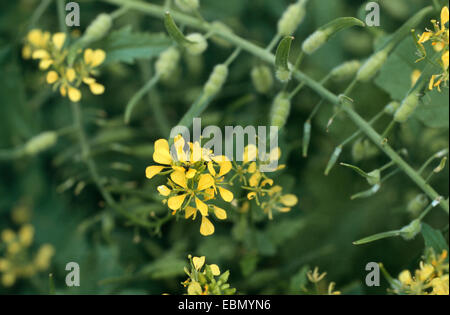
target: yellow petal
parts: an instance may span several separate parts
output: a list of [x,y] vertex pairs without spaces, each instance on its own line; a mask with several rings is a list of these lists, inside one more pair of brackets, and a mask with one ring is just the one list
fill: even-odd
[[92,49],[89,48],[84,51],[84,60],[86,64],[91,64],[92,62],[94,53]]
[[198,180],[197,190],[201,191],[211,187],[214,185],[214,178],[209,174],[202,174],[200,177],[199,182]]
[[221,162],[220,165],[219,177],[223,176],[227,174],[231,171],[232,167],[232,163],[229,161],[223,161],[225,162]]
[[243,162],[246,163],[250,162],[255,160],[257,156],[257,148],[256,146],[251,144],[246,147],[245,146],[243,157]]
[[76,73],[74,69],[72,68],[68,68],[66,72],[66,77],[69,82],[70,82],[74,81],[76,77]]
[[154,150],[153,159],[156,163],[167,165],[171,165],[172,163],[172,158],[170,154],[168,141],[164,139],[160,139],[155,142],[154,146]]
[[41,70],[47,70],[54,62],[53,60],[49,59],[42,59],[39,64],[40,71]]
[[424,32],[420,37],[418,41],[419,43],[423,43],[428,41],[431,38],[432,34],[431,32]]
[[174,196],[169,198],[168,201],[168,207],[172,210],[176,210],[180,209],[187,195],[188,194],[184,194],[182,195]]
[[95,95],[100,95],[104,93],[105,89],[105,87],[101,84],[97,83],[93,83],[89,85],[91,92]]
[[50,59],[50,55],[49,54],[46,50],[42,49],[40,49],[33,52],[32,57],[34,59]]
[[197,209],[193,207],[188,206],[187,208],[186,206],[185,213],[185,219],[187,219],[192,216],[193,216],[193,220],[195,220],[197,211]]
[[411,86],[414,86],[417,82],[421,75],[421,71],[417,69],[416,69],[412,72],[411,77]]
[[170,195],[171,191],[168,187],[164,185],[161,185],[157,187],[158,192],[163,196],[167,197],[168,196]]
[[43,37],[43,35],[42,31],[38,29],[33,29],[35,30],[31,30],[27,35],[27,40],[32,44],[35,46],[39,46],[41,45],[41,41]]
[[196,270],[200,270],[203,266],[205,262],[205,256],[200,256],[202,257],[193,257],[193,260],[192,260],[194,267]]
[[171,177],[170,175],[172,181],[183,188],[187,189],[187,179],[185,173],[180,171],[175,171],[171,173]]
[[189,296],[190,295],[200,295],[202,294],[202,290],[201,286],[198,282],[194,281],[192,281],[189,285],[187,291]]
[[196,196],[195,200],[196,206],[197,208],[200,212],[202,216],[208,216],[208,205],[206,204],[198,198]]
[[261,187],[264,187],[266,185],[272,186],[273,184],[273,180],[271,179],[266,179],[261,182]]
[[259,172],[254,173],[250,178],[249,181],[249,185],[252,187],[256,187],[258,184],[261,178],[261,173]]
[[213,163],[210,160],[207,165],[207,167],[209,171],[212,176],[216,176],[216,171],[215,171]]
[[252,174],[256,172],[257,166],[256,162],[252,162],[249,166],[247,170],[248,172],[248,173]]
[[214,213],[216,217],[220,220],[224,220],[227,219],[227,214],[225,210],[220,208],[216,206],[214,206]]
[[194,169],[189,169],[186,173],[186,178],[191,179],[194,177],[195,177],[195,175],[197,171]]
[[146,168],[146,177],[149,179],[153,178],[153,177],[161,172],[165,167],[163,166],[150,166]]
[[233,200],[234,196],[232,192],[224,188],[218,186],[219,192],[223,200],[227,202],[231,202]]
[[220,269],[216,264],[213,264],[209,265],[209,266],[213,275],[215,276],[219,276],[220,274]]
[[252,200],[257,196],[256,192],[251,192],[247,194],[247,198],[250,200]]
[[174,144],[177,155],[177,161],[186,162],[187,158],[186,154],[184,150],[185,142],[184,138],[180,135],[179,135],[174,138]]
[[60,89],[60,93],[64,98],[67,94],[67,89],[63,86],[61,86]]
[[85,77],[87,78],[83,78],[83,80],[82,80],[85,84],[90,85],[96,82],[96,80],[95,79],[90,77]]
[[76,102],[80,101],[81,97],[81,93],[80,90],[77,89],[72,87],[69,87],[68,90],[68,94],[69,98],[72,102]]
[[200,230],[200,233],[205,236],[208,236],[213,234],[215,230],[215,229],[212,223],[207,218],[203,216],[202,219]]
[[298,202],[298,197],[292,194],[286,194],[288,195],[283,195],[280,200],[282,204],[288,207],[292,207],[296,205]]
[[279,211],[283,213],[289,212],[291,209],[290,207],[280,207],[282,208],[278,208],[278,212]]
[[449,23],[449,10],[447,6],[444,6],[441,11],[441,29],[445,29],[445,25],[448,21]]
[[52,84],[56,82],[59,78],[59,76],[56,71],[49,71],[47,74],[47,75],[46,79],[48,84]]
[[401,272],[399,276],[399,279],[402,284],[408,285],[412,284],[413,280],[411,274],[409,270],[404,270],[406,271]]
[[215,193],[215,192],[214,188],[209,188],[204,191],[204,196],[203,200],[206,201],[214,199]]
[[25,59],[30,59],[32,54],[32,50],[30,46],[28,45],[24,45],[22,49],[22,57]]
[[444,68],[446,71],[449,67],[449,50],[445,51],[442,57],[442,62],[444,66]]
[[429,90],[433,90],[435,80],[436,76],[437,75],[432,75],[432,76],[429,83]]
[[90,64],[92,67],[96,67],[102,64],[104,61],[106,57],[106,52],[100,49],[98,49],[94,51],[92,55],[92,59]]
[[52,41],[55,46],[60,51],[63,46],[66,38],[66,34],[62,32],[58,32],[60,33],[55,33],[52,37]]

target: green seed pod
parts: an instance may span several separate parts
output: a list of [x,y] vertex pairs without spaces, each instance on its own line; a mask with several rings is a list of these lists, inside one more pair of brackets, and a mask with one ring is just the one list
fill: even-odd
[[407,211],[411,213],[412,215],[416,216],[422,211],[423,211],[428,204],[429,202],[427,196],[424,194],[420,194],[418,195],[408,203],[407,207]]
[[275,61],[276,71],[276,77],[282,82],[288,82],[291,77],[291,73],[289,67],[289,59],[291,44],[293,40],[293,36],[285,36],[280,42],[277,48]]
[[327,42],[328,38],[328,34],[325,32],[321,30],[317,30],[312,34],[304,41],[302,45],[302,49],[306,54],[310,55],[325,44]]
[[34,137],[27,142],[24,147],[24,153],[28,155],[33,156],[38,154],[52,147],[56,144],[58,137],[57,133],[55,132],[50,131],[48,132],[44,132]]
[[271,120],[271,126],[276,126],[280,128],[284,127],[290,112],[291,103],[286,93],[280,92],[275,98],[272,107],[270,116]]
[[88,43],[97,41],[101,39],[108,34],[108,33],[112,26],[113,22],[113,20],[110,15],[105,13],[100,13],[95,19],[87,28],[85,33],[83,36],[83,41],[88,42]]
[[357,80],[361,82],[367,82],[373,78],[378,72],[384,64],[386,62],[388,55],[388,50],[382,50],[372,55],[363,65],[359,70],[357,74]]
[[416,92],[413,92],[407,96],[403,101],[399,109],[395,112],[394,119],[396,122],[403,123],[407,121],[412,115],[415,111],[419,104],[419,97]]
[[342,146],[337,146],[339,147],[336,147],[329,160],[326,167],[324,174],[327,176],[328,176],[331,170],[334,166],[339,158],[342,152],[343,148]]
[[353,146],[352,149],[352,156],[354,161],[356,162],[369,159],[377,155],[379,152],[378,148],[374,145],[368,140],[363,140],[359,139],[361,140],[356,141]]
[[361,62],[357,60],[352,60],[354,61],[349,61],[342,64],[332,69],[331,74],[332,78],[336,81],[344,81],[353,78],[361,67]]
[[421,221],[417,219],[417,220],[412,221],[410,224],[404,227],[400,230],[400,236],[404,239],[408,241],[414,239],[421,231]]
[[375,170],[369,173],[368,174],[367,180],[369,184],[369,185],[374,186],[374,185],[378,185],[380,184],[381,176],[381,171],[379,170]]
[[192,55],[200,55],[206,50],[208,46],[208,42],[207,41],[203,35],[199,33],[193,33],[186,36],[186,38],[190,41],[194,43],[186,45],[187,52]]
[[178,8],[185,12],[190,12],[194,11],[198,9],[200,5],[199,0],[175,0],[175,4],[176,4]]
[[178,64],[180,58],[180,54],[178,50],[176,48],[172,47],[170,48],[169,48],[165,51],[161,53],[158,60],[156,61],[155,66],[156,74],[160,76],[161,78],[165,80],[169,78],[173,73]]
[[292,76],[291,71],[283,69],[278,69],[276,72],[276,77],[279,81],[284,83],[290,81],[290,80]]
[[305,17],[305,5],[306,1],[302,0],[290,5],[285,11],[282,16],[278,22],[278,34],[284,36],[292,35],[296,30]]
[[251,72],[251,76],[253,84],[255,88],[259,93],[264,94],[268,93],[272,87],[273,85],[273,77],[271,69],[267,66],[263,65],[262,66],[258,66],[253,68]]
[[209,97],[216,95],[222,88],[228,76],[228,68],[227,66],[223,64],[218,64],[220,65],[216,65],[207,82],[204,87],[204,94]]
[[386,105],[386,106],[384,110],[385,113],[389,115],[394,115],[396,111],[397,111],[401,104],[400,103],[396,101],[393,101]]

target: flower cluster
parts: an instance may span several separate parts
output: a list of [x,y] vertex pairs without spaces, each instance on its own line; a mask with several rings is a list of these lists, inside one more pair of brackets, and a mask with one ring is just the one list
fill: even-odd
[[398,294],[419,295],[449,295],[449,274],[448,253],[445,249],[440,255],[436,255],[432,249],[431,251],[426,259],[420,262],[420,268],[416,270],[414,276],[413,276],[409,270],[402,271],[394,283],[393,288],[394,293]]
[[[339,291],[335,291],[335,286],[336,286],[335,282],[330,282],[327,287],[326,285],[323,289],[321,285],[320,285],[325,278],[327,274],[326,272],[320,273],[318,267],[315,267],[314,270],[309,270],[306,275],[310,283],[311,282],[315,287],[315,294],[318,295],[339,295],[342,293]],[[307,288],[302,288],[305,293],[310,293]]]
[[79,102],[82,96],[80,87],[83,83],[89,86],[91,92],[95,95],[100,95],[104,93],[105,87],[101,84],[97,82],[94,76],[98,74],[97,68],[103,63],[106,57],[106,53],[100,49],[94,50],[89,48],[85,49],[76,49],[76,54],[73,63],[69,57],[73,49],[68,48],[68,40],[66,34],[61,32],[53,34],[37,29],[33,29],[27,34],[23,48],[22,53],[24,59],[30,59],[39,60],[39,67],[42,71],[46,71],[46,80],[48,84],[52,85],[55,90],[59,90],[60,94],[64,97],[68,96],[72,102]]
[[448,70],[449,66],[449,30],[446,25],[449,21],[449,11],[448,7],[443,7],[441,14],[441,19],[440,23],[435,20],[431,21],[434,28],[433,30],[427,30],[419,36],[418,43],[421,48],[421,58],[419,61],[426,58],[426,51],[423,45],[425,43],[431,41],[434,50],[438,52],[442,52],[441,57],[436,61],[441,68],[441,73],[433,75],[432,76],[429,82],[429,90],[436,88],[440,91],[443,84],[446,85],[449,79],[449,74]]
[[51,245],[47,244],[42,245],[33,257],[30,254],[29,250],[32,245],[34,237],[34,228],[28,224],[24,224],[17,233],[9,229],[3,230],[1,234],[0,251],[0,262],[1,284],[6,287],[10,287],[13,286],[18,278],[26,278],[31,277],[37,273],[45,270],[49,268],[51,259],[54,254],[54,249]]
[[181,284],[187,288],[187,295],[231,295],[235,294],[236,290],[235,288],[231,288],[228,283],[229,271],[227,271],[221,274],[219,267],[215,264],[209,265],[205,264],[205,256],[199,257],[193,257],[189,254],[188,258],[190,262],[190,270],[185,266],[185,272],[189,278]]
[[[228,188],[238,181],[242,184],[241,188],[247,191],[246,195],[248,200],[255,199],[257,203],[271,219],[273,210],[287,212],[298,203],[297,196],[290,194],[282,194],[282,186],[273,186],[273,180],[260,171],[260,167],[266,165],[269,161],[278,160],[281,153],[279,148],[274,149],[267,157],[258,157],[256,145],[250,145],[245,148],[241,165],[229,160],[226,156],[216,155],[210,150],[201,147],[198,142],[186,143],[183,137],[179,135],[174,140],[173,153],[171,153],[168,141],[164,139],[157,140],[154,145],[153,161],[159,164],[146,167],[146,177],[150,179],[158,175],[167,175],[167,184],[159,186],[157,190],[164,197],[163,201],[172,211],[173,216],[183,211],[185,219],[195,219],[200,212],[201,220],[200,233],[205,236],[213,234],[215,230],[214,226],[208,217],[210,213],[214,213],[215,217],[220,220],[227,220],[227,212],[211,202],[219,195],[224,202],[231,203],[234,199],[234,193]],[[227,175],[232,175],[229,181],[225,179]],[[283,169],[282,165],[276,169]]]

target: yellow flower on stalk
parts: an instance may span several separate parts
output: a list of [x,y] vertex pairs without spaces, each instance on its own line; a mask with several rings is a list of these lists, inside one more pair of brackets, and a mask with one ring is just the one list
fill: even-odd
[[90,49],[86,49],[84,53],[84,61],[86,68],[83,73],[82,79],[83,83],[87,84],[94,95],[100,95],[104,93],[105,87],[101,84],[96,82],[95,78],[90,75],[94,73],[94,69],[102,64],[106,58],[106,52],[100,49],[94,50]]

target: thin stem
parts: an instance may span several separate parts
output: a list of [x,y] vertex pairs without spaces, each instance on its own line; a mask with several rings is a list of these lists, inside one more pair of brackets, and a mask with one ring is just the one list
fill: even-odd
[[114,11],[110,14],[110,17],[114,20],[120,17],[129,11],[128,7],[124,6]]
[[273,38],[269,44],[266,48],[267,51],[271,52],[275,46],[281,38],[281,35],[280,34],[276,34]]
[[65,19],[66,15],[65,6],[65,0],[57,0],[57,6],[58,18],[59,28],[61,32],[67,33],[67,27]]
[[[344,146],[351,142],[363,133],[362,132],[361,130],[358,130],[348,138],[341,143],[340,146]],[[383,110],[380,112],[372,118],[369,122],[370,125],[372,125],[381,118],[384,114],[384,110]]]
[[43,0],[38,6],[30,19],[30,23],[29,24],[31,28],[35,27],[38,21],[44,13],[49,6],[51,4],[52,0]]

